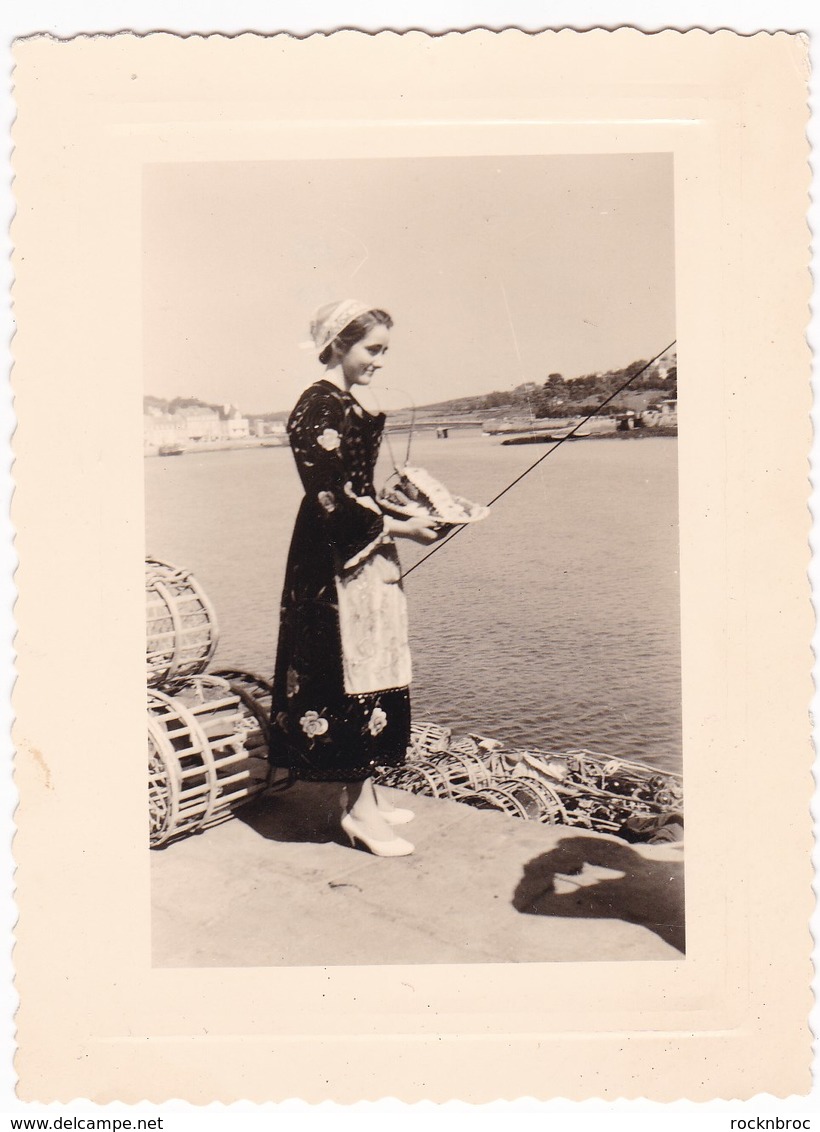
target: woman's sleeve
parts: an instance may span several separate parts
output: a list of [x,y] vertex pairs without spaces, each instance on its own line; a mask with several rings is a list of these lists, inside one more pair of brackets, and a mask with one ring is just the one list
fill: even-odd
[[297,408],[289,424],[291,445],[306,494],[315,504],[325,526],[328,540],[337,552],[342,569],[353,569],[368,557],[386,539],[386,526],[383,513],[373,499],[368,496],[359,497],[353,491],[350,472],[344,461],[345,408],[331,393],[312,393]]

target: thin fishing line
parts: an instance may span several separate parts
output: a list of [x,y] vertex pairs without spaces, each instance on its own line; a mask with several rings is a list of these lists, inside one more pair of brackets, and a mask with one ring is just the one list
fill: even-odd
[[390,435],[385,423],[384,435],[387,445],[394,471],[396,475],[400,475],[401,473],[396,460],[392,444],[390,439]]
[[409,463],[411,447],[414,433],[416,414],[416,404],[411,400],[411,416],[410,427],[408,433],[408,437],[405,458],[405,467]]
[[[503,283],[499,283],[506,311],[507,318],[519,366],[519,375],[524,386],[524,393],[529,413],[531,426],[535,422],[536,418],[534,411],[529,389],[525,386],[528,384],[524,381],[524,369],[517,336],[505,287]],[[542,480],[542,489],[546,495],[546,488]]]
[[[414,400],[407,391],[395,387],[381,386],[382,390],[386,392],[396,392],[407,398],[410,405],[410,413],[411,413],[406,452],[403,467],[407,465],[409,461],[412,442],[414,435],[417,407]],[[402,468],[397,464],[386,420],[385,422],[384,435],[392,464],[397,475],[402,475]],[[372,388],[370,392],[380,411],[384,411],[375,392]]]
[[505,307],[515,351],[518,359],[521,376],[523,377],[523,364],[517,337],[512,318],[505,287],[502,282],[500,287],[504,301]]
[[[491,507],[539,465],[559,447],[577,433],[580,428],[616,397],[677,343],[675,339],[651,359],[631,377],[603,400],[600,404],[582,419],[571,431],[551,445],[543,455],[535,461],[488,502],[487,506]],[[405,578],[442,548],[466,527],[462,523],[440,541],[424,556],[401,576]]]
[[518,361],[519,376],[524,387],[524,394],[530,418],[531,424],[535,421],[535,416],[529,390],[524,381],[524,369],[517,336],[514,325],[505,287],[503,283],[499,284],[503,299],[508,322],[514,348]]

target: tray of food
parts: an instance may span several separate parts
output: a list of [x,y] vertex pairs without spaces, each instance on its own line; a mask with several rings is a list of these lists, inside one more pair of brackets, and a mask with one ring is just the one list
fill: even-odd
[[451,492],[423,468],[404,466],[387,484],[379,497],[379,503],[382,509],[398,517],[405,518],[424,516],[429,517],[444,526],[455,526],[475,522],[486,518],[490,512],[489,507],[468,500]]

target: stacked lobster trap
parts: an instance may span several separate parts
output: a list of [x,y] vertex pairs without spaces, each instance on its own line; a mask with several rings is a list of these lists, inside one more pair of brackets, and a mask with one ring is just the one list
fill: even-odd
[[[155,559],[146,559],[147,706],[150,844],[157,847],[225,820],[269,785],[268,734],[273,687],[264,678],[237,669],[206,672],[218,644],[217,622],[211,604],[191,573]],[[680,775],[583,749],[555,752],[505,747],[500,741],[473,734],[453,739],[450,729],[431,723],[413,724],[406,764],[379,772],[378,783],[411,792],[502,812],[524,820],[612,833],[630,840],[676,839],[682,826],[682,787]]]
[[472,734],[454,740],[449,729],[431,723],[413,724],[407,762],[403,766],[386,770],[378,777],[380,783],[416,793],[461,802],[482,809],[495,809],[524,820],[579,827],[636,840],[678,840],[682,827],[683,792],[681,775],[658,771],[639,763],[611,757],[585,749],[551,752],[505,747],[500,741]]
[[191,573],[155,559],[146,559],[146,634],[149,803],[149,836],[151,847],[161,846],[178,837],[208,828],[232,816],[235,809],[262,791],[268,781],[267,732],[272,692],[270,684],[253,674],[237,670],[205,673],[218,644],[218,627],[211,604]]

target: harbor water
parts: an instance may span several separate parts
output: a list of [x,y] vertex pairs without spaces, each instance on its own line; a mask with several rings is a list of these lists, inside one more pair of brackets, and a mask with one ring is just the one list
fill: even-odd
[[[456,733],[481,733],[518,746],[559,750],[582,746],[615,757],[633,758],[669,770],[681,770],[680,659],[676,439],[644,437],[637,439],[589,439],[565,444],[494,506],[489,518],[466,529],[406,579],[414,670],[413,693],[414,718],[446,724]],[[192,571],[215,605],[221,641],[212,667],[242,667],[270,677],[275,659],[278,612],[287,549],[302,491],[289,448],[285,447],[206,452],[146,459],[146,553]],[[452,430],[445,441],[428,431],[414,437],[410,463],[423,466],[455,492],[485,503],[543,453],[538,446],[507,447],[472,430]],[[405,571],[428,551],[403,539],[398,546]],[[385,445],[376,476],[381,485],[391,470]],[[404,459],[405,434],[391,438],[398,459]]]

